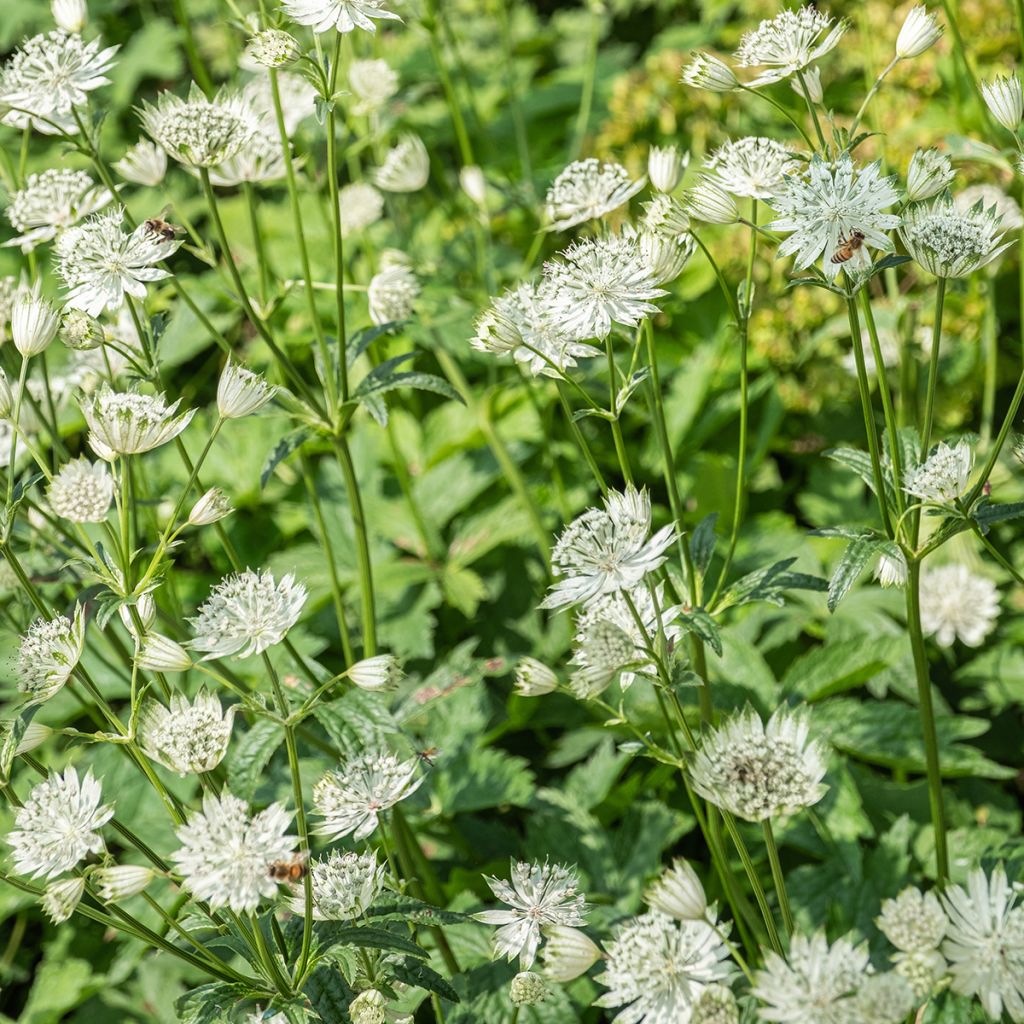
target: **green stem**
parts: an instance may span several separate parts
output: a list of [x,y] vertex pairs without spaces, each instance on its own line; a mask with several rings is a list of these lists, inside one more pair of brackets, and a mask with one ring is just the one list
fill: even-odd
[[849,129],[849,135],[851,138],[855,137],[857,129],[865,112],[868,105],[877,92],[884,80],[899,61],[901,59],[896,55],[878,76],[865,97],[853,120]]
[[349,501],[356,543],[357,562],[360,580],[363,639],[363,657],[373,657],[377,651],[377,635],[374,587],[367,529],[362,501],[354,466],[346,437],[341,436],[334,439],[335,450],[344,479]]
[[803,71],[797,71],[797,78],[807,106],[808,111],[811,117],[822,153],[826,152],[828,147],[820,123],[816,108],[811,98],[810,94]]
[[780,907],[787,936],[792,936],[794,929],[794,924],[779,855],[770,819],[765,819],[762,823],[764,839],[770,863],[775,888]]
[[965,506],[970,508],[981,494],[997,461],[1002,448],[1011,430],[1024,396],[1024,369],[1022,371],[1005,417],[977,481],[963,501]]
[[207,96],[212,96],[214,89],[213,83],[198,51],[193,30],[193,19],[185,8],[184,0],[172,0],[172,4],[175,20],[182,31],[185,51],[193,77]]
[[264,244],[263,235],[259,220],[255,191],[251,182],[245,181],[242,186],[250,222],[250,229],[258,265],[260,277],[260,298],[261,306],[265,309],[269,298],[271,275]]
[[516,78],[512,37],[507,0],[496,0],[494,5],[498,12],[499,31],[503,50],[503,63],[506,79],[506,87],[515,134],[520,166],[520,174],[524,185],[532,195],[534,189],[532,164],[528,131]]
[[568,154],[568,161],[574,161],[579,157],[589,122],[595,93],[597,65],[602,22],[601,12],[597,3],[591,3],[586,59],[580,103]]
[[[335,276],[335,295],[338,356],[337,362],[339,377],[341,402],[347,402],[349,397],[348,370],[346,354],[346,335],[344,269],[344,247],[340,209],[337,159],[336,116],[335,105],[330,102],[326,119],[327,141],[327,170],[329,201],[332,213],[332,252]],[[333,418],[337,403],[334,372],[325,346],[321,353],[328,408]],[[331,91],[333,95],[335,89],[341,53],[342,34],[338,33],[334,60],[331,67]]]
[[438,72],[455,133],[463,167],[475,164],[472,145],[452,79],[442,50],[439,33],[441,13],[438,0],[427,0],[427,13],[423,20],[424,25],[427,29],[431,53]]
[[557,381],[556,385],[561,406],[571,433],[576,444],[593,475],[603,496],[607,495],[609,489],[588,442],[587,441],[574,417],[573,411],[565,391],[565,387],[562,381]]
[[12,429],[10,443],[7,472],[7,489],[6,506],[9,510],[13,503],[14,484],[16,469],[17,442],[20,430],[21,409],[26,386],[28,366],[28,359],[22,356],[12,419],[13,424],[17,425],[17,429]]
[[984,283],[985,295],[985,310],[982,325],[982,342],[984,365],[984,375],[981,420],[980,445],[987,446],[991,440],[994,423],[997,380],[998,345],[995,300],[995,280],[989,277]]
[[938,367],[941,339],[941,334],[946,286],[946,278],[938,278],[937,285],[927,388],[924,423],[922,431],[921,460],[927,458],[931,445],[934,415],[935,397],[937,389]]
[[783,948],[774,918],[767,900],[766,894],[748,850],[732,815],[723,811],[722,818],[728,832],[739,855],[749,882],[752,888],[766,927],[770,944],[775,952],[782,954]]

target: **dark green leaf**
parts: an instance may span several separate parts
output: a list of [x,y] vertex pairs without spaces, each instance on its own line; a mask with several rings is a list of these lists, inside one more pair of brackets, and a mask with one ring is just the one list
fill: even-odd
[[305,427],[300,427],[288,433],[278,442],[270,453],[260,473],[260,483],[261,489],[265,487],[276,467],[298,449],[307,440],[310,435],[309,429]]
[[256,720],[246,733],[232,745],[232,751],[228,764],[228,784],[232,793],[247,801],[251,801],[259,784],[260,777],[274,753],[284,740],[284,731],[280,724],[270,719],[262,718]]
[[393,321],[380,325],[368,326],[357,331],[349,338],[346,350],[347,367],[351,368],[357,360],[368,348],[372,343],[380,337],[394,335],[400,332],[404,326],[405,321]]
[[849,543],[834,570],[828,588],[828,607],[830,612],[834,612],[836,607],[856,580],[876,551],[876,541],[858,538]]
[[723,651],[721,637],[717,625],[704,608],[693,608],[679,612],[678,619],[684,628],[694,633],[711,646],[715,653],[720,657]]
[[392,964],[390,969],[395,978],[399,981],[436,993],[449,1002],[458,1003],[460,1000],[458,994],[448,981],[427,965],[418,960],[407,958],[400,962]]
[[365,925],[361,926],[348,925],[340,922],[315,922],[314,928],[321,950],[326,952],[333,946],[348,946],[402,953],[419,958],[427,959],[428,953],[409,938],[408,933],[402,934],[379,927]]
[[316,967],[307,980],[303,990],[324,1024],[352,1024],[348,1011],[349,1003],[354,999],[356,994],[336,967],[323,964]]
[[710,565],[717,539],[715,528],[719,517],[717,511],[703,518],[691,534],[690,543],[690,548],[695,570],[702,580]]

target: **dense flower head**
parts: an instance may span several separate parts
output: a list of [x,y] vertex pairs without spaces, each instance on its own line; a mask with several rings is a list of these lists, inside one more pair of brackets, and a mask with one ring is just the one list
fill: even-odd
[[85,879],[81,877],[72,877],[49,884],[41,901],[44,912],[53,924],[59,924],[69,919],[77,908],[85,889]]
[[288,32],[278,29],[265,29],[254,34],[247,43],[245,54],[247,58],[259,66],[278,69],[292,64],[301,57],[302,51],[296,39]]
[[568,164],[549,187],[545,200],[545,213],[549,230],[560,231],[599,218],[623,205],[645,185],[644,179],[634,182],[624,167],[617,163],[600,161],[594,157]]
[[367,182],[355,182],[344,186],[339,192],[338,196],[341,215],[341,227],[344,235],[363,230],[380,220],[384,211],[384,200],[379,190]]
[[364,839],[376,829],[380,814],[412,794],[422,784],[423,778],[416,778],[418,759],[412,758],[403,762],[390,753],[366,752],[345,763],[342,770],[328,772],[314,787],[313,798],[316,814],[324,818],[316,832],[334,839],[350,835],[356,840]]
[[675,524],[666,525],[651,536],[651,505],[648,491],[629,488],[624,492],[610,491],[604,501],[604,509],[591,508],[580,515],[562,532],[552,552],[553,573],[564,578],[553,585],[541,607],[558,608],[580,603],[588,603],[601,595],[632,589],[649,573],[660,567],[665,560],[665,552],[675,536]]
[[141,139],[130,147],[118,161],[114,162],[113,167],[124,180],[134,184],[152,187],[160,185],[166,174],[168,159],[166,151],[155,143],[146,139]]
[[978,647],[995,627],[999,614],[999,593],[995,584],[988,578],[974,574],[965,565],[955,563],[923,569],[921,576],[920,597],[922,627],[926,636],[933,636],[940,647],[951,647],[957,639],[969,647]]
[[986,207],[981,200],[968,210],[961,209],[949,195],[942,195],[930,203],[911,206],[905,213],[899,234],[910,256],[926,270],[941,278],[961,278],[993,261],[1012,244],[1013,239],[1003,242],[1004,225],[995,206]]
[[87,172],[61,168],[51,168],[42,172],[28,175],[23,187],[12,193],[6,212],[7,218],[20,235],[4,243],[5,246],[19,246],[23,252],[29,252],[38,245],[55,237],[59,232],[96,211],[111,200],[110,191],[96,185]]
[[242,657],[261,653],[282,640],[290,628],[297,622],[307,597],[306,587],[296,582],[292,574],[287,574],[278,582],[269,571],[247,570],[227,576],[215,586],[195,617],[190,620],[195,636],[191,644],[193,649],[205,654],[204,660],[234,655]]
[[748,67],[765,66],[767,70],[747,84],[752,87],[773,83],[801,71],[834,48],[848,27],[845,21],[835,21],[809,4],[794,10],[783,10],[773,18],[763,20],[757,28],[744,34],[734,56],[740,66]]
[[218,697],[202,690],[191,703],[182,693],[172,693],[169,708],[154,700],[148,701],[139,717],[139,734],[141,746],[150,758],[182,776],[212,771],[221,761],[228,749],[236,706],[232,706],[225,714]]
[[916,1005],[914,990],[910,983],[900,974],[894,971],[872,974],[865,978],[852,1001],[852,1019],[865,1024],[902,1024]]
[[12,849],[15,871],[32,876],[51,878],[71,870],[88,854],[103,851],[104,843],[98,831],[113,815],[113,807],[101,804],[102,795],[100,783],[89,772],[80,780],[75,767],[67,767],[63,774],[52,774],[32,789],[29,796],[15,814],[15,829],[6,838]]
[[617,1024],[672,1024],[689,1019],[695,1005],[709,985],[722,982],[732,974],[728,949],[719,932],[707,921],[677,921],[654,910],[634,918],[623,926],[608,947],[605,971],[595,979],[609,990],[595,1004],[606,1007],[624,1007],[613,1019]]
[[348,77],[349,85],[356,99],[352,109],[354,113],[364,115],[379,110],[398,91],[399,79],[398,75],[385,60],[378,59],[353,60],[349,68]]
[[967,187],[954,195],[954,203],[960,211],[969,211],[980,202],[984,208],[994,208],[1000,220],[1000,228],[1006,231],[1018,230],[1024,226],[1024,215],[1018,202],[995,184],[981,183]]
[[707,162],[707,170],[713,173],[715,181],[727,192],[733,195],[761,199],[770,199],[782,185],[785,177],[797,172],[801,164],[784,145],[770,138],[752,136],[728,141],[714,151]]
[[407,319],[411,316],[415,303],[421,292],[421,286],[416,275],[403,257],[399,259],[393,259],[381,268],[370,280],[367,292],[370,317],[374,324],[379,325]]
[[997,865],[988,876],[981,867],[969,871],[965,886],[951,885],[943,892],[942,901],[949,918],[949,925],[942,952],[950,964],[952,990],[962,995],[976,997],[992,1020],[1001,1020],[1004,1013],[1016,1024],[1024,1020],[1024,906],[1018,905],[1018,895],[1008,880],[1003,865]]
[[[845,153],[836,164],[830,165],[817,156],[813,157],[806,172],[788,177],[770,203],[777,216],[767,227],[772,230],[790,233],[778,249],[780,257],[795,253],[796,269],[806,268],[821,256],[823,272],[829,277],[835,277],[842,266],[851,267],[860,256],[860,266],[867,258],[863,251],[869,246],[889,253],[894,247],[886,232],[900,225],[900,217],[885,211],[899,200],[894,178],[882,176],[878,162],[858,169]],[[864,235],[864,245],[854,258],[843,264],[832,262],[840,245],[850,238],[854,230]]]
[[721,984],[715,983],[705,987],[694,1005],[693,1013],[689,1024],[739,1024],[739,1011],[736,999],[731,989]]
[[20,129],[29,125],[44,134],[76,134],[78,130],[73,114],[73,109],[85,103],[89,92],[110,82],[106,75],[112,66],[117,46],[103,48],[99,37],[86,43],[79,34],[58,29],[26,40],[0,70],[0,109],[11,108],[0,118],[0,122]]
[[901,891],[896,898],[883,901],[876,923],[891,944],[901,951],[909,953],[938,949],[946,932],[949,921],[935,892],[924,892],[912,885]]
[[415,134],[407,133],[388,151],[383,162],[374,172],[374,182],[379,188],[391,193],[408,193],[418,191],[426,185],[429,178],[430,168],[429,155],[422,140]]
[[691,776],[695,790],[717,806],[749,821],[759,821],[792,814],[819,801],[827,788],[822,782],[826,769],[826,751],[820,743],[809,738],[807,715],[781,708],[774,713],[766,725],[753,709],[748,708],[729,719],[714,731],[706,731],[693,760]]
[[292,855],[297,837],[286,833],[292,818],[281,804],[275,803],[255,815],[250,815],[247,803],[225,790],[220,796],[208,793],[204,796],[202,810],[189,816],[187,823],[176,830],[182,846],[171,858],[184,878],[184,886],[198,899],[206,901],[213,908],[225,906],[236,913],[249,912],[257,908],[262,897],[273,897],[279,884],[267,867]]
[[961,441],[953,447],[941,441],[923,463],[908,471],[904,484],[906,492],[925,501],[950,504],[963,497],[967,490],[974,459],[973,449],[967,441]]
[[[637,668],[638,653],[630,636],[616,624],[605,619],[599,618],[580,627],[576,635],[573,663],[579,666],[574,672],[570,681],[570,687],[575,696],[584,699],[595,697],[608,687],[618,674],[627,675],[627,669]],[[645,654],[640,654],[640,658],[646,658]]]
[[92,217],[62,232],[56,243],[57,273],[68,290],[66,301],[68,306],[98,317],[104,310],[116,311],[123,305],[126,295],[140,300],[146,298],[146,284],[170,277],[168,272],[155,266],[179,249],[181,240],[152,228],[146,221],[130,232],[123,231],[124,210],[118,208]]
[[518,957],[521,969],[526,970],[533,964],[540,944],[543,926],[576,926],[585,923],[585,898],[579,890],[578,876],[572,868],[560,864],[512,862],[509,881],[487,876],[486,880],[496,898],[511,909],[485,911],[474,915],[478,921],[499,926],[493,937],[495,953],[511,961]]
[[376,31],[375,20],[401,20],[399,16],[384,7],[385,0],[283,0],[281,6],[283,11],[298,24],[310,26],[315,33],[322,33],[334,28],[341,33],[349,33],[358,28],[371,33]]
[[141,454],[168,442],[181,433],[191,421],[196,410],[177,411],[180,400],[168,405],[163,394],[147,395],[135,390],[116,392],[108,384],[103,384],[95,393],[80,398],[80,406],[90,432],[88,440],[91,448],[103,459],[109,460],[117,456]]
[[[310,865],[314,919],[322,920],[348,920],[361,916],[370,907],[383,887],[387,872],[387,864],[378,864],[376,852],[357,853],[334,850]],[[305,898],[298,896],[291,903],[296,913],[303,913]]]
[[55,695],[67,682],[81,658],[85,641],[85,617],[81,605],[77,605],[72,619],[59,615],[50,620],[39,618],[29,628],[20,642],[17,665],[18,689],[33,702],[42,702]]
[[91,462],[83,456],[66,462],[51,480],[47,492],[47,499],[51,509],[57,515],[76,523],[101,522],[106,518],[114,493],[114,482],[106,464],[102,462]]
[[360,992],[348,1006],[348,1015],[353,1024],[387,1024],[387,1000],[383,993],[376,989],[371,988]]

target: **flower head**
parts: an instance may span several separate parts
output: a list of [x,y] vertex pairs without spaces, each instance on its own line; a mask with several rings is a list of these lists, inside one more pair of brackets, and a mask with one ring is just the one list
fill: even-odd
[[430,168],[429,155],[423,142],[417,135],[407,133],[400,138],[396,145],[389,150],[383,162],[374,172],[374,182],[379,188],[391,193],[406,193],[418,191],[426,185],[429,178]]
[[514,689],[517,694],[526,697],[537,697],[553,692],[558,686],[558,679],[554,672],[545,664],[531,657],[523,657],[516,665]]
[[212,771],[222,760],[229,744],[236,706],[231,706],[225,715],[218,697],[201,690],[192,703],[180,693],[171,694],[169,709],[155,700],[145,705],[139,719],[139,735],[142,748],[152,759],[182,776]]
[[21,640],[17,664],[18,689],[29,696],[33,703],[43,702],[56,694],[70,678],[82,655],[85,641],[85,619],[81,604],[76,606],[73,621],[61,615],[49,620],[40,618],[35,621]]
[[148,632],[145,636],[136,662],[140,668],[163,673],[177,673],[189,670],[192,666],[193,662],[187,651],[174,640],[156,632]]
[[633,671],[625,672],[637,668],[638,653],[632,639],[621,627],[605,619],[600,618],[583,624],[576,636],[577,647],[572,661],[580,667],[573,674],[569,686],[579,699],[590,699],[604,691],[618,674],[633,676]]
[[105,383],[94,394],[80,397],[80,406],[89,429],[89,445],[100,457],[109,460],[115,456],[139,454],[152,450],[179,435],[190,423],[196,410],[177,411],[178,401],[168,405],[163,394],[145,395],[137,391],[116,392]]
[[911,953],[937,949],[945,936],[949,921],[935,892],[923,892],[912,885],[901,891],[896,898],[883,901],[876,924],[892,945],[902,952]]
[[961,210],[950,196],[944,194],[930,203],[912,206],[906,211],[899,234],[909,254],[926,270],[940,278],[961,278],[993,261],[1012,244],[1012,240],[1003,242],[1004,227],[995,205],[985,208],[981,200],[968,210]]
[[181,240],[152,229],[145,221],[128,234],[122,228],[124,212],[119,208],[90,218],[60,234],[56,245],[57,271],[68,290],[66,301],[68,306],[96,317],[105,310],[114,311],[122,306],[126,294],[140,300],[146,297],[146,284],[167,278],[170,273],[155,266],[180,248]]
[[739,1024],[739,1011],[736,999],[731,989],[723,985],[715,983],[705,987],[695,1003],[690,1024]]
[[291,818],[283,806],[277,803],[251,817],[247,803],[225,790],[219,797],[208,792],[204,797],[202,811],[191,815],[187,823],[176,830],[182,846],[171,858],[184,878],[184,885],[196,898],[207,901],[212,908],[225,906],[237,913],[255,911],[262,897],[270,897],[276,894],[278,883],[267,867],[275,862],[289,857],[295,847],[297,836],[286,834]]
[[852,1001],[853,1020],[867,1022],[874,1024],[902,1024],[914,1008],[917,1002],[912,986],[902,975],[895,971],[870,975],[864,979]]
[[288,32],[278,29],[265,29],[254,34],[247,43],[245,54],[248,59],[262,67],[278,69],[295,63],[302,55],[302,50],[297,40]]
[[609,990],[597,1000],[596,1006],[625,1007],[613,1019],[618,1024],[669,1024],[690,1019],[693,1008],[707,987],[728,978],[732,971],[728,958],[728,949],[718,932],[706,921],[677,921],[654,910],[634,918],[625,924],[608,947],[605,971],[595,979]]
[[42,900],[43,909],[47,916],[54,925],[62,923],[71,917],[78,905],[85,888],[85,879],[81,877],[71,877],[51,884],[47,887]]
[[90,462],[86,457],[79,457],[64,464],[50,482],[47,494],[48,503],[55,514],[76,523],[101,522],[105,519],[113,497],[114,483],[105,462]]
[[348,679],[361,689],[378,692],[395,689],[404,675],[396,658],[389,654],[382,654],[360,660],[349,667],[346,672]]
[[833,18],[808,5],[794,10],[784,10],[771,19],[763,20],[757,28],[744,34],[734,55],[739,65],[745,67],[764,66],[769,69],[748,83],[749,88],[779,81],[801,71],[834,48],[848,27],[845,21],[834,22]]
[[792,814],[819,801],[827,788],[822,782],[826,768],[826,751],[819,742],[810,739],[806,715],[781,708],[764,724],[756,712],[749,708],[734,716],[714,731],[706,733],[693,760],[691,775],[695,790],[714,804],[746,820],[759,821]]
[[991,580],[974,574],[962,564],[949,564],[923,570],[921,578],[921,621],[925,635],[934,637],[941,647],[951,647],[957,639],[969,647],[978,647],[995,627],[999,614],[999,592]]
[[80,780],[74,767],[67,767],[63,774],[53,774],[33,788],[28,798],[15,814],[16,829],[6,838],[13,851],[15,871],[32,876],[51,878],[71,870],[89,853],[98,853],[104,849],[104,842],[98,831],[113,815],[113,807],[101,804],[101,785],[89,772]]
[[648,155],[648,174],[652,187],[658,192],[664,194],[672,193],[678,185],[689,162],[689,154],[682,154],[674,144],[663,147],[652,146]]
[[982,95],[992,115],[998,123],[1008,130],[1015,133],[1024,118],[1024,93],[1019,79],[1015,75],[996,79],[981,84]]
[[229,360],[225,365],[218,382],[217,397],[218,413],[225,419],[243,418],[261,409],[274,398],[278,388],[269,384],[263,376]]
[[732,195],[761,199],[770,199],[783,184],[784,178],[795,173],[801,165],[784,145],[768,138],[751,136],[729,141],[718,148],[708,160],[707,167],[720,187]]
[[403,258],[390,263],[372,277],[368,286],[368,298],[370,318],[374,324],[380,325],[406,319],[411,316],[415,302],[421,291],[421,286],[415,274]]
[[29,174],[22,188],[12,193],[6,214],[13,227],[22,234],[3,244],[7,246],[19,246],[23,252],[30,252],[38,245],[52,239],[61,231],[106,205],[112,199],[109,191],[97,185],[85,171],[51,168],[37,174]]
[[665,552],[672,542],[675,532],[673,523],[664,527],[651,536],[651,506],[648,491],[628,488],[624,493],[612,491],[605,497],[604,509],[590,508],[572,522],[561,534],[552,553],[553,572],[565,578],[554,584],[541,607],[558,608],[579,603],[587,603],[599,596],[633,588],[649,573],[665,562]]
[[935,149],[918,150],[913,155],[909,165],[907,177],[907,199],[912,202],[919,202],[933,197],[943,191],[956,176],[948,155]]
[[496,954],[504,956],[510,961],[518,957],[521,969],[526,970],[533,964],[541,939],[541,928],[552,925],[575,926],[584,924],[585,903],[575,871],[561,864],[513,862],[509,881],[492,877],[485,878],[496,898],[511,909],[485,911],[474,915],[478,921],[499,926],[494,936],[494,947]]
[[281,9],[297,23],[309,26],[317,33],[322,33],[334,28],[341,33],[349,33],[358,28],[372,33],[376,31],[375,20],[401,20],[398,15],[384,8],[385,0],[282,0]]
[[386,1024],[387,1018],[387,1000],[383,993],[376,989],[366,989],[358,994],[348,1006],[348,1015],[353,1024]]
[[339,192],[339,203],[341,214],[341,226],[343,234],[348,235],[354,232],[361,231],[380,220],[384,210],[384,199],[378,189],[368,182],[356,182],[344,186]]
[[44,351],[55,338],[60,325],[61,315],[49,302],[33,292],[24,293],[15,300],[11,317],[11,334],[16,348],[23,358],[27,359]]
[[161,184],[166,174],[168,157],[166,151],[161,147],[146,139],[140,139],[137,143],[130,147],[119,160],[114,163],[113,167],[124,180],[134,184],[153,187]]
[[968,441],[960,441],[954,448],[941,441],[934,450],[922,464],[908,471],[904,484],[906,492],[925,501],[952,504],[966,493],[975,455]]
[[817,156],[813,157],[807,171],[787,178],[770,204],[778,216],[768,226],[771,230],[791,232],[778,249],[780,257],[794,253],[796,269],[806,268],[821,256],[825,275],[834,278],[842,266],[850,266],[853,261],[844,264],[832,262],[837,250],[856,230],[863,235],[864,245],[888,252],[894,248],[886,232],[900,224],[900,217],[884,212],[899,199],[893,177],[882,177],[877,163],[857,169],[848,155],[843,155],[835,165],[830,165]]
[[933,12],[928,12],[924,4],[913,7],[908,13],[897,37],[895,50],[897,58],[902,60],[914,58],[922,54],[937,42],[942,33],[942,27],[937,22],[937,15]]
[[543,963],[543,972],[546,977],[561,983],[567,983],[587,972],[602,956],[600,948],[582,931],[571,926],[554,924],[544,927],[545,944],[541,952]]
[[[335,850],[310,865],[314,920],[349,920],[360,916],[366,912],[382,889],[387,872],[387,864],[378,865],[376,854],[373,850],[366,853],[345,852]],[[304,899],[296,896],[292,907],[298,914],[304,911]]]
[[980,202],[984,208],[994,208],[999,218],[1000,228],[1006,231],[1018,230],[1024,226],[1024,218],[1020,206],[1014,198],[995,185],[983,183],[970,186],[954,195],[954,203],[960,211],[970,211]]
[[234,655],[242,657],[260,653],[280,642],[298,619],[307,597],[306,588],[287,573],[278,583],[270,572],[246,570],[226,577],[215,586],[195,617],[189,620],[195,633],[192,648],[205,654],[204,660]]
[[647,904],[653,909],[678,920],[705,920],[708,908],[702,883],[694,870],[685,859],[677,858],[667,870],[647,888],[644,897]]
[[381,109],[398,90],[399,80],[398,75],[386,61],[378,59],[353,60],[348,71],[349,85],[356,99],[353,109],[354,114],[365,115]]
[[549,187],[545,201],[545,215],[548,221],[548,230],[559,231],[599,218],[623,205],[644,186],[644,181],[633,182],[626,169],[617,163],[604,163],[594,157],[568,164]]
[[393,754],[369,752],[361,755],[345,763],[342,770],[329,772],[314,786],[313,797],[316,813],[324,819],[316,831],[333,839],[351,835],[356,840],[364,839],[377,828],[379,814],[408,797],[422,784],[423,778],[415,778],[418,761],[415,757],[402,763]]
[[214,487],[209,489],[195,502],[190,511],[186,522],[193,526],[203,526],[210,525],[223,519],[233,511],[230,500],[220,488]]
[[710,176],[702,176],[693,187],[687,190],[684,196],[684,202],[689,213],[694,219],[711,224],[725,225],[735,223],[740,215],[734,199]]
[[1018,898],[1001,865],[997,865],[988,877],[982,868],[974,868],[968,875],[966,886],[952,885],[943,892],[942,901],[949,918],[949,925],[942,952],[950,964],[953,991],[962,995],[977,997],[991,1019],[1000,1020],[1004,1012],[1015,1022],[1024,1021],[1024,907],[1018,905]]
[[693,55],[691,62],[682,72],[681,80],[684,84],[714,92],[729,92],[737,88],[739,83],[731,68],[719,58],[707,52],[698,52]]

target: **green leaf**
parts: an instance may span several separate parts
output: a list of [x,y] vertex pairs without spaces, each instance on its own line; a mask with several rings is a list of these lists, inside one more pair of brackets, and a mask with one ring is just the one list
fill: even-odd
[[693,531],[690,538],[690,548],[695,570],[702,580],[709,568],[717,540],[715,529],[719,516],[716,511],[703,518]]
[[232,752],[228,764],[228,784],[232,793],[247,801],[251,801],[259,784],[260,777],[276,750],[284,740],[284,731],[280,724],[270,719],[262,718],[256,720],[246,733],[232,745]]
[[973,517],[985,533],[992,525],[1024,517],[1024,502],[997,504],[991,504],[987,502],[980,502],[973,512]]
[[177,1001],[176,1006],[181,1024],[221,1024],[228,1021],[231,1008],[245,993],[239,985],[219,982],[202,985],[188,992]]
[[448,381],[436,375],[417,371],[397,373],[382,379],[376,380],[367,388],[365,379],[354,392],[353,397],[358,400],[363,400],[368,395],[378,395],[404,387],[436,393],[455,400],[461,404],[465,404],[464,400]]
[[356,993],[348,984],[341,973],[335,966],[319,965],[310,975],[306,982],[303,990],[324,1024],[352,1024],[348,1011],[349,1004],[355,997]]
[[314,922],[314,929],[322,952],[326,953],[334,946],[348,946],[402,953],[425,960],[429,954],[405,935],[379,927],[365,925],[355,926],[337,922]]
[[427,965],[417,960],[407,958],[404,960],[390,965],[391,972],[397,980],[437,994],[449,1002],[456,1003],[460,1002],[459,995],[447,980]]
[[377,338],[398,334],[404,327],[406,321],[393,321],[384,324],[365,327],[357,331],[349,338],[346,350],[346,359],[347,365],[350,369],[357,360]]
[[908,642],[903,635],[872,638],[871,643],[863,636],[832,642],[815,648],[793,661],[781,682],[786,693],[796,694],[811,702],[861,685],[872,677],[910,653]]
[[374,902],[364,915],[369,919],[393,919],[427,925],[452,924],[464,923],[471,920],[467,915],[443,909],[406,895],[392,892],[386,892]]
[[18,747],[31,720],[39,708],[38,703],[28,707],[23,708],[15,718],[0,722],[0,734],[3,740],[0,746],[0,780],[8,780]]
[[447,565],[440,577],[440,582],[446,601],[468,618],[472,618],[476,613],[480,604],[487,596],[487,588],[482,578],[470,568]]
[[437,768],[432,775],[435,797],[445,815],[483,810],[506,804],[527,806],[533,794],[534,782],[527,761],[496,748],[474,748],[466,755]]
[[837,605],[849,590],[874,554],[876,549],[876,541],[858,538],[849,543],[834,570],[828,588],[828,610],[833,613]]
[[388,746],[388,738],[400,732],[394,717],[389,710],[386,700],[379,694],[353,689],[334,701],[316,705],[313,714],[344,754],[353,755],[365,749],[380,749]]
[[277,443],[268,456],[260,473],[260,488],[264,488],[277,467],[281,463],[297,450],[310,437],[310,430],[305,427],[300,427],[288,433]]
[[765,601],[780,606],[784,604],[782,594],[785,589],[804,589],[820,591],[827,590],[827,583],[822,579],[802,573],[791,573],[787,571],[797,559],[789,558],[775,563],[769,567],[752,572],[743,577],[728,588],[722,598],[717,610],[757,601]]
[[689,631],[694,633],[711,646],[717,655],[721,657],[723,648],[720,632],[715,622],[704,608],[693,608],[679,612],[677,620]]

